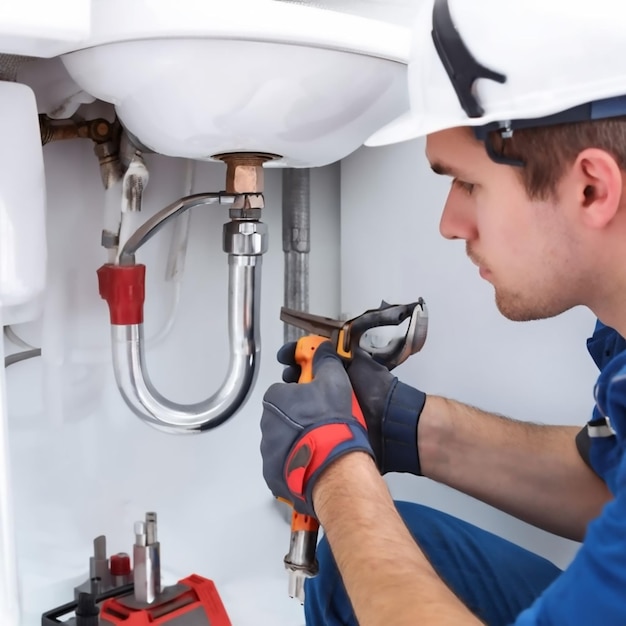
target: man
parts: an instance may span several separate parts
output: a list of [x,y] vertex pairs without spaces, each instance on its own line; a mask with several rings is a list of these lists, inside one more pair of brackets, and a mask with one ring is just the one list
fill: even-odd
[[[322,572],[307,584],[305,613],[309,624],[413,625],[417,624],[626,625],[626,353],[621,335],[626,335],[626,67],[626,6],[618,0],[504,3],[500,0],[430,0],[418,19],[409,78],[412,112],[373,138],[374,145],[427,135],[426,152],[434,172],[453,177],[439,228],[445,238],[466,240],[468,256],[493,286],[499,311],[513,321],[551,318],[579,304],[589,307],[600,321],[588,346],[601,372],[595,389],[596,407],[586,428],[545,426],[510,420],[443,398],[431,396],[401,382],[363,353],[346,368],[327,343],[319,347],[313,359],[313,383],[272,385],[264,397],[261,447],[266,481],[275,495],[290,499],[299,511],[317,516],[326,534],[318,549]],[[540,557],[459,520],[415,504],[393,504],[380,473],[407,471],[454,487],[550,532],[583,542],[574,560],[564,573]],[[291,345],[279,353],[288,382],[298,378]],[[363,421],[351,405],[352,388],[364,413]]]

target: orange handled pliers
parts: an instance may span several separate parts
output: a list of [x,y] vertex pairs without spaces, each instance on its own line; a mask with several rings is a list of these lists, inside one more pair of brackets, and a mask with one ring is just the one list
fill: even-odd
[[[323,341],[330,340],[338,354],[349,361],[357,348],[361,348],[390,370],[420,350],[424,344],[427,332],[428,316],[424,301],[420,298],[417,302],[404,305],[390,305],[383,302],[380,308],[370,310],[350,320],[342,321],[283,307],[280,320],[311,333],[299,339],[296,345],[295,360],[302,367],[298,383],[307,383],[313,381],[312,364],[314,353]],[[318,566],[315,554],[319,524],[315,518],[293,511],[292,515],[289,553],[284,558],[284,563],[289,575],[289,596],[304,602],[304,581],[318,573]],[[399,326],[408,320],[408,327],[403,337],[395,337],[381,348],[366,333],[376,327]],[[358,414],[357,418],[364,419],[355,397],[352,404]]]

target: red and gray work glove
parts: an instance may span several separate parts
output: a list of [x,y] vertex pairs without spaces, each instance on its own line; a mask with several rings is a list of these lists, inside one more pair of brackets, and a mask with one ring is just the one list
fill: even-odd
[[266,392],[263,401],[261,454],[263,458],[263,474],[269,488],[275,496],[291,502],[299,513],[315,516],[312,498],[313,487],[322,472],[343,455],[357,451],[362,451],[374,456],[368,437],[364,421],[357,404],[343,362],[337,355],[330,342],[324,342],[317,348],[312,361],[313,380],[309,383],[295,384],[274,383]]
[[[382,474],[390,472],[401,472],[422,475],[418,452],[417,435],[418,424],[426,399],[425,393],[401,382],[385,367],[377,362],[363,350],[357,349],[352,360],[346,365],[351,384],[365,419],[369,437],[378,468]],[[277,357],[280,362],[287,366],[283,373],[283,379],[287,382],[297,380],[300,374],[300,368],[295,361],[295,341],[284,345],[279,351]]]

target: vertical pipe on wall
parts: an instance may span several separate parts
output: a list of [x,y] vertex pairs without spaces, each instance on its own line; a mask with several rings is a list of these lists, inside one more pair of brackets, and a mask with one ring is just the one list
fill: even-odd
[[[309,263],[310,241],[310,169],[290,169],[283,170],[282,211],[283,249],[284,255],[284,305],[289,308],[305,311],[309,309]],[[284,331],[284,342],[297,340],[303,334],[301,330],[285,324]]]

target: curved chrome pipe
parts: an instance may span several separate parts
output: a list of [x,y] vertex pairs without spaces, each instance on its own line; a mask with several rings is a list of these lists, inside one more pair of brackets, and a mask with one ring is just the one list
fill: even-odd
[[[169,432],[200,432],[220,425],[235,413],[243,404],[249,395],[257,376],[260,350],[260,293],[262,258],[268,247],[267,226],[257,220],[234,219],[224,225],[223,248],[228,255],[229,276],[228,303],[230,361],[225,380],[216,393],[204,401],[188,405],[172,402],[159,393],[152,383],[146,369],[143,328],[142,316],[112,321],[111,332],[114,373],[118,387],[128,406],[142,419],[156,428]],[[135,252],[169,221],[191,208],[202,204],[233,203],[240,195],[221,193],[203,193],[185,197],[173,203],[152,217],[128,239],[121,250],[119,270],[112,269],[115,275],[123,267],[135,266]],[[112,293],[117,294],[109,302],[109,307],[119,305],[119,293],[124,293],[123,299],[130,295],[132,309],[141,311],[143,300],[143,282],[129,286],[106,286],[100,293],[108,301]],[[111,276],[112,266],[105,266],[107,275]]]
[[138,249],[142,246],[160,230],[172,219],[177,217],[184,212],[199,205],[218,203],[232,203],[234,199],[233,195],[228,195],[221,193],[200,193],[184,197],[160,211],[142,225],[125,243],[120,253],[119,260],[120,265],[131,265],[135,263],[135,255]]
[[267,249],[267,227],[261,222],[233,221],[224,225],[224,251],[228,253],[229,275],[229,293],[228,306],[230,359],[225,380],[217,392],[205,401],[187,405],[178,404],[167,399],[157,391],[151,382],[146,368],[143,341],[143,324],[112,325],[112,341],[114,370],[117,384],[126,402],[138,416],[156,428],[170,432],[200,432],[220,425],[235,413],[244,403],[252,389],[258,373],[260,349],[260,294],[262,255]]

